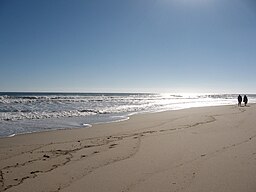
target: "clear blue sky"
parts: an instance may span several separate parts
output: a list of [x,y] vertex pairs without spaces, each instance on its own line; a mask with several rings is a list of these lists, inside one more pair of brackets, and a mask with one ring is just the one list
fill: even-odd
[[212,92],[256,93],[256,0],[250,0],[0,0],[0,91],[54,91],[107,92]]

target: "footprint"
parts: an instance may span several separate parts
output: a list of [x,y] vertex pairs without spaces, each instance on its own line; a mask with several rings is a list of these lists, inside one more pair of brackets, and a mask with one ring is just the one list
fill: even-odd
[[108,147],[110,148],[114,148],[117,144],[112,144]]

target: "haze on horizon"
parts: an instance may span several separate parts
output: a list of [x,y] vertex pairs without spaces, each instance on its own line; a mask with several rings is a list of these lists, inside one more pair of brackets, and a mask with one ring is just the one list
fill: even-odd
[[171,92],[256,93],[255,83],[256,79],[256,2],[252,0],[116,0],[43,0],[0,0],[0,91],[45,91],[78,92]]

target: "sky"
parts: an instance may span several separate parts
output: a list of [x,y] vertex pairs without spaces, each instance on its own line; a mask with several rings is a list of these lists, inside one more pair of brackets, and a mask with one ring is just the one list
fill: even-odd
[[0,0],[0,91],[31,91],[54,92],[173,92],[224,93],[256,93],[256,1],[252,0],[42,0]]

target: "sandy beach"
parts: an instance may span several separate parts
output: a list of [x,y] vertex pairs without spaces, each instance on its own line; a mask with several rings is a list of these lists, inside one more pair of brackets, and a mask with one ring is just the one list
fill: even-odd
[[134,115],[127,121],[95,125],[90,128],[54,131],[21,135],[9,138],[0,138],[0,191],[13,192],[58,192],[108,192],[200,192],[256,192],[256,106],[252,104],[248,107],[226,106],[195,108],[151,114]]

